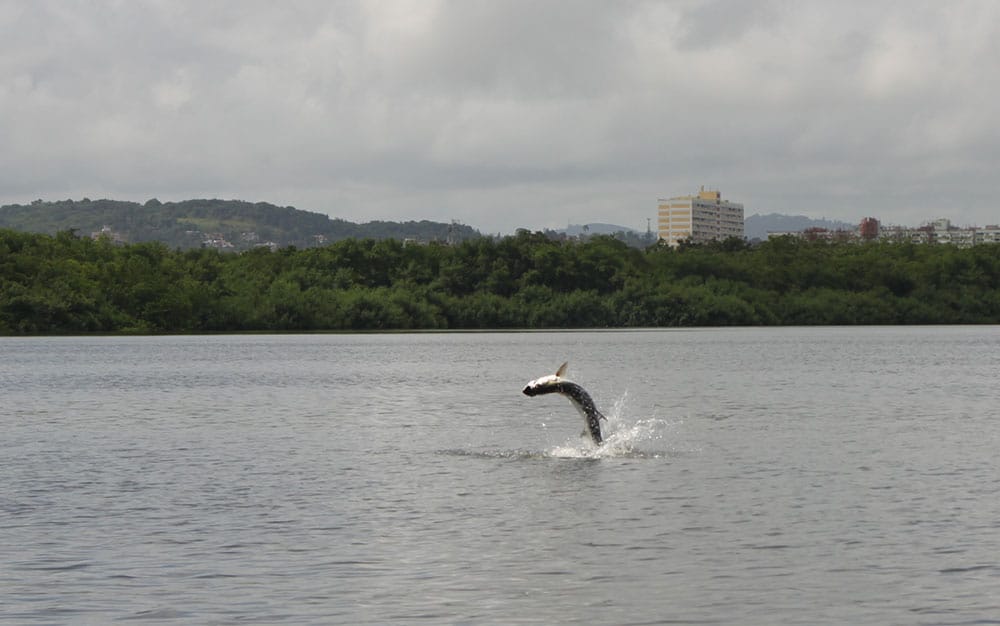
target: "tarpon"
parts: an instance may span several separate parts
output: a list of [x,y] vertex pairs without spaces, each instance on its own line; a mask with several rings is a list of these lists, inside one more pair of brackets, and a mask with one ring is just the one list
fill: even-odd
[[553,393],[558,393],[567,397],[584,419],[587,429],[584,433],[589,435],[596,445],[602,445],[603,439],[599,420],[606,420],[605,416],[598,411],[589,393],[579,385],[563,377],[567,368],[568,362],[561,365],[555,374],[546,376],[530,381],[522,390],[524,394],[530,397]]

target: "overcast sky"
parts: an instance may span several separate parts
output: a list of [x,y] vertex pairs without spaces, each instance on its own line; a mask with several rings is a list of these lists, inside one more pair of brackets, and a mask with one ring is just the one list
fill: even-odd
[[1000,1],[686,1],[536,0],[374,1],[0,0],[0,204],[85,197],[163,201],[207,197],[273,202],[357,221],[392,219],[458,220],[488,233],[605,221],[641,229],[656,216],[657,198],[693,193],[703,185],[745,205],[746,214],[778,212],[856,221],[865,215],[908,226],[945,216],[960,224],[1000,223]]

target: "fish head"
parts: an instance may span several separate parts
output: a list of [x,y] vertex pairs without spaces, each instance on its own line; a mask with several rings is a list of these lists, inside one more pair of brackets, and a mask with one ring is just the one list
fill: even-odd
[[547,393],[551,393],[555,391],[555,386],[563,380],[555,375],[548,375],[528,382],[521,392],[530,397]]
[[544,376],[531,381],[523,388],[522,393],[530,397],[543,394],[556,392],[558,384],[566,380],[562,377],[567,368],[567,363],[564,362],[558,369],[555,374]]

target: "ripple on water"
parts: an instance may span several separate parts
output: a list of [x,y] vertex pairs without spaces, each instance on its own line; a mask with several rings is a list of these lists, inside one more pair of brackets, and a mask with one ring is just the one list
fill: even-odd
[[[0,544],[1,622],[24,624],[136,622],[145,624],[230,623],[305,624],[476,623],[740,623],[748,626],[804,624],[995,623],[1000,489],[992,377],[1000,352],[1000,327],[934,329],[728,329],[676,332],[100,338],[0,339],[0,379],[4,380]],[[526,361],[569,352],[607,415],[601,448],[578,436],[582,422],[565,400],[526,403],[518,391]],[[628,385],[636,392],[606,403]]]

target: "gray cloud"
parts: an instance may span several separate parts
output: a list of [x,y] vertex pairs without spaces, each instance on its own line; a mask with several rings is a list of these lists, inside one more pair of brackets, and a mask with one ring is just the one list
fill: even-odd
[[180,199],[201,196],[264,200],[354,219],[457,219],[490,232],[600,220],[642,228],[655,212],[656,199],[714,185],[752,211],[800,212],[852,220],[867,214],[910,225],[942,215],[967,224],[1000,222],[994,181],[1000,134],[994,110],[1000,43],[1000,5],[985,1],[874,3],[700,1],[674,2],[502,2],[403,0],[396,2],[79,2],[14,0],[0,7],[0,140],[0,202],[89,197]]

